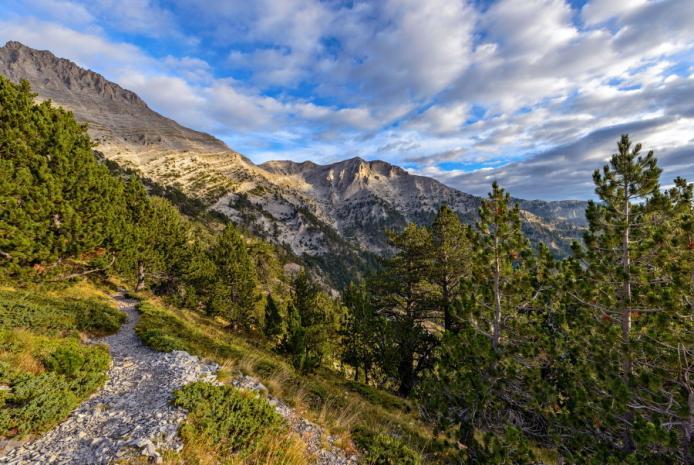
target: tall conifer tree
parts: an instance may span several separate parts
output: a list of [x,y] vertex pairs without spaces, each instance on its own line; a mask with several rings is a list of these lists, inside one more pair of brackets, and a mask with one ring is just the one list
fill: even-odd
[[431,243],[431,235],[427,229],[410,223],[402,233],[390,235],[391,244],[399,251],[388,260],[384,270],[373,284],[377,290],[376,304],[380,314],[386,316],[393,339],[391,349],[393,368],[398,384],[399,394],[406,396],[410,394],[422,372],[432,364],[437,338],[427,326],[436,318],[436,309],[434,297],[434,288],[429,280],[432,268]]
[[455,330],[456,321],[460,316],[455,314],[460,294],[460,281],[469,278],[470,269],[471,245],[469,239],[468,228],[462,224],[457,214],[447,206],[443,205],[439,210],[431,228],[433,258],[435,265],[432,270],[432,281],[438,288],[438,299],[443,319],[444,329],[450,331]]

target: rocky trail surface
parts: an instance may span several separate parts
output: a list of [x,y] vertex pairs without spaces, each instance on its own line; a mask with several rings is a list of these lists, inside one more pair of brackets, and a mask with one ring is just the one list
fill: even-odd
[[[109,346],[113,364],[108,374],[109,378],[102,389],[82,404],[60,425],[33,442],[12,449],[0,458],[0,464],[25,465],[103,465],[128,456],[146,456],[153,463],[161,463],[160,449],[179,450],[184,446],[176,432],[186,417],[186,411],[171,404],[172,393],[187,384],[199,380],[216,383],[217,364],[204,362],[197,357],[182,351],[167,353],[157,352],[143,345],[133,330],[140,316],[135,308],[137,301],[118,295],[114,297],[120,309],[129,317],[118,333],[95,341]],[[334,445],[335,440],[318,426],[303,418],[281,401],[270,396],[270,402],[307,444],[308,451],[314,457],[316,465],[357,465],[357,455],[349,455]],[[257,379],[243,375],[232,382],[234,386],[266,394],[267,390]]]
[[12,450],[0,460],[0,464],[52,464],[89,465],[106,464],[119,457],[130,455],[146,455],[155,463],[162,459],[156,449],[179,449],[183,446],[177,434],[178,427],[186,417],[185,411],[171,405],[172,393],[184,385],[197,380],[213,381],[218,368],[216,364],[206,364],[196,357],[180,351],[168,353],[155,352],[141,343],[134,331],[139,315],[135,308],[136,301],[117,295],[116,299],[120,308],[127,313],[128,319],[118,333],[96,341],[109,345],[113,363],[109,373],[109,379],[100,391],[78,407],[66,421],[34,442]]

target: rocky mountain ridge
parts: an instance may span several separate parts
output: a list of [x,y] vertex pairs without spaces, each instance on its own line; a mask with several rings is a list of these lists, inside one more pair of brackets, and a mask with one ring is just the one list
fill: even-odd
[[[135,170],[158,184],[177,187],[186,194],[203,200],[208,206],[270,241],[284,245],[294,253],[332,273],[348,274],[364,262],[364,254],[387,251],[385,228],[402,228],[407,222],[428,223],[442,203],[450,205],[468,222],[474,221],[480,198],[449,187],[433,179],[409,174],[406,170],[382,161],[370,161],[354,158],[327,165],[310,162],[274,161],[257,165],[213,136],[184,127],[150,109],[140,97],[97,74],[49,52],[35,50],[16,42],[8,42],[0,51],[0,72],[14,81],[27,79],[40,99],[51,99],[54,103],[73,111],[77,119],[87,124],[89,133],[97,144],[96,150],[121,166]],[[542,240],[558,251],[565,251],[570,240],[579,236],[585,203],[578,201],[552,202],[519,200],[524,213],[525,228],[533,240]]]
[[[449,187],[434,179],[410,174],[402,168],[380,160],[369,161],[357,157],[328,165],[320,165],[312,162],[272,161],[260,165],[263,169],[280,176],[278,183],[302,188],[334,222],[334,226],[342,236],[355,240],[365,249],[381,251],[387,246],[381,233],[384,227],[399,228],[410,222],[425,224],[430,222],[441,205],[447,204],[469,222],[474,220],[481,198]],[[569,231],[584,225],[585,201],[567,201],[547,202],[536,200],[515,199],[520,205],[526,221],[526,229],[532,234],[546,232],[556,228]]]

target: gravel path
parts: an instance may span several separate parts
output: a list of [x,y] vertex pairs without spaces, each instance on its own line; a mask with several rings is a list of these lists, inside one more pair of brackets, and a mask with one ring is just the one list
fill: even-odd
[[178,426],[185,418],[185,411],[170,404],[171,393],[184,385],[197,380],[213,381],[218,367],[214,364],[205,364],[196,357],[180,351],[168,353],[156,352],[142,345],[134,331],[139,315],[135,308],[136,301],[117,295],[116,299],[120,308],[128,314],[128,320],[117,334],[94,341],[108,344],[114,365],[109,370],[109,379],[101,390],[77,408],[66,421],[50,432],[33,442],[13,450],[0,459],[0,464],[23,464],[100,465],[127,454],[147,455],[155,463],[161,460],[156,448],[179,450],[183,446],[177,435]]

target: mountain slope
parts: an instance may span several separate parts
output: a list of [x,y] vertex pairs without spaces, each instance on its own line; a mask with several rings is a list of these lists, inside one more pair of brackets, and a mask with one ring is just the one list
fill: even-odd
[[[319,165],[309,162],[274,161],[258,166],[211,135],[186,128],[152,110],[135,94],[107,80],[99,74],[81,68],[69,60],[58,58],[48,51],[36,51],[17,42],[8,42],[0,51],[0,72],[14,81],[27,79],[40,99],[47,99],[74,112],[77,119],[87,124],[98,151],[121,166],[136,170],[158,184],[177,187],[187,195],[201,199],[212,209],[222,213],[255,233],[276,243],[284,245],[296,255],[321,266],[336,280],[348,279],[364,262],[369,253],[380,253],[387,249],[384,228],[400,228],[408,222],[428,223],[440,205],[449,204],[467,221],[473,221],[481,199],[446,186],[431,178],[411,175],[401,168],[381,161],[367,161],[355,158],[328,165]],[[584,203],[573,201],[562,202],[520,201],[524,210],[525,228],[533,240],[543,240],[557,251],[565,251],[570,239],[577,237],[583,216]]]
[[311,201],[297,192],[285,189],[274,183],[271,175],[212,136],[186,128],[152,110],[135,94],[107,80],[101,75],[81,68],[69,60],[58,58],[48,51],[37,51],[18,42],[8,42],[0,51],[0,72],[14,81],[27,79],[40,99],[51,99],[54,103],[72,111],[78,120],[87,124],[90,135],[97,144],[96,149],[109,159],[124,167],[135,170],[158,184],[177,187],[186,194],[204,200],[208,205],[262,236],[285,245],[299,256],[333,254],[354,262],[359,252],[356,247],[341,240],[334,231],[304,208]]

